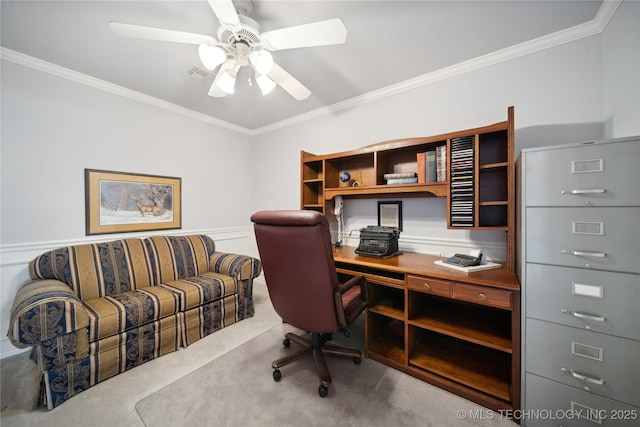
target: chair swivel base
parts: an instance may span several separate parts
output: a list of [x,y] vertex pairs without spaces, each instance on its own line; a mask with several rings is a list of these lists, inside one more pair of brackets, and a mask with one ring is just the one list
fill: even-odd
[[328,387],[331,382],[331,378],[325,358],[324,353],[334,356],[347,357],[352,357],[354,363],[360,365],[362,354],[359,350],[341,347],[325,343],[332,338],[331,334],[326,334],[312,333],[312,338],[311,340],[292,333],[287,333],[283,342],[284,346],[289,347],[292,341],[303,346],[303,348],[287,356],[276,360],[272,363],[273,373],[273,377],[275,381],[280,381],[282,375],[279,368],[312,354],[313,354],[320,381],[318,392],[321,397],[326,397],[328,393]]

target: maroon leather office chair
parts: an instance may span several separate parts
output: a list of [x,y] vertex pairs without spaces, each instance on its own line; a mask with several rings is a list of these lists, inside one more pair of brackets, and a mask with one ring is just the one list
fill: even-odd
[[266,283],[274,308],[284,321],[311,334],[311,340],[292,333],[286,333],[283,344],[288,347],[291,341],[300,344],[305,348],[273,362],[273,377],[278,382],[281,378],[280,368],[309,354],[313,354],[320,379],[319,393],[323,398],[327,395],[331,377],[323,354],[352,357],[355,364],[360,364],[362,355],[359,350],[338,347],[327,343],[332,338],[332,334],[345,329],[364,309],[368,303],[366,281],[363,276],[355,276],[342,285],[339,281],[334,262],[328,220],[321,214],[314,211],[286,211],[261,211],[252,215],[257,243]]

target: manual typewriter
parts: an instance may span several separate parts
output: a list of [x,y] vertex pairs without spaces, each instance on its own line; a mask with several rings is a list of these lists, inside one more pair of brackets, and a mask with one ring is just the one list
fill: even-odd
[[398,254],[398,240],[400,233],[399,228],[380,226],[368,226],[360,230],[360,242],[355,252],[360,255],[379,257],[390,257]]

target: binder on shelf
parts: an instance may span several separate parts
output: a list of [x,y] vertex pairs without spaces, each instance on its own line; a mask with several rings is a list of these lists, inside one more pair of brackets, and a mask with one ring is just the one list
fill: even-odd
[[422,152],[421,153],[417,153],[417,170],[418,182],[421,183],[425,183],[426,181],[426,153]]
[[426,160],[425,164],[426,170],[426,182],[436,182],[437,178],[436,150],[431,150],[426,152]]
[[441,145],[436,148],[436,164],[437,168],[436,179],[439,183],[440,182],[446,181],[446,145]]

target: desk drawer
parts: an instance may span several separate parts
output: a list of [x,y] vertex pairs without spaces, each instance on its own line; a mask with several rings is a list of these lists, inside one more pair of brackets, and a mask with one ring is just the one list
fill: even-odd
[[638,307],[640,299],[640,276],[633,274],[618,273],[536,264],[526,264],[525,308],[526,316],[534,318],[631,339],[640,340],[640,311]]
[[526,371],[599,395],[633,405],[640,406],[640,371],[636,369],[640,354],[640,342],[592,332],[532,319],[526,319]]
[[427,277],[409,275],[407,279],[407,287],[411,290],[423,292],[450,298],[451,294],[452,282],[440,280]]
[[453,283],[453,298],[456,299],[484,305],[505,309],[512,310],[512,292],[504,290],[487,287],[471,285],[459,283]]
[[526,246],[528,262],[634,273],[640,273],[640,262],[638,262],[638,241],[640,241],[640,208],[623,207],[619,208],[534,208],[528,207],[526,211],[527,231],[527,241]]
[[638,408],[605,398],[530,374],[526,374],[525,403],[525,409],[522,424],[528,427],[537,426],[543,426],[584,427],[637,426],[640,418],[640,412]]
[[526,153],[526,161],[525,166],[527,175],[525,192],[527,206],[640,206],[640,193],[637,188],[637,184],[640,180],[640,169],[637,164],[640,157],[640,142],[636,140],[616,143],[611,143],[588,146],[559,148]]

